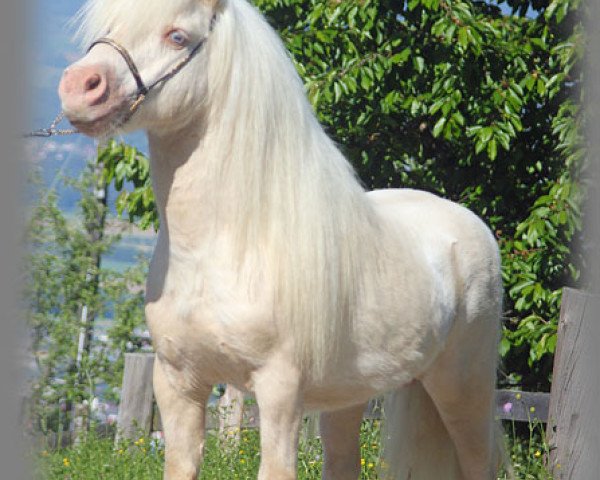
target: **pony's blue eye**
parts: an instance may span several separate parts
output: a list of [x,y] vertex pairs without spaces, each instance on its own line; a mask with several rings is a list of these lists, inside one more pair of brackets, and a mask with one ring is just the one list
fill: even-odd
[[188,43],[188,38],[185,33],[180,30],[171,30],[167,35],[167,39],[173,46],[178,47],[185,47]]

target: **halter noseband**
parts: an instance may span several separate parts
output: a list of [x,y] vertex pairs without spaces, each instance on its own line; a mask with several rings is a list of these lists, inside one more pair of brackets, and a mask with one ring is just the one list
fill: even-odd
[[145,85],[133,60],[128,52],[125,48],[114,40],[107,37],[103,37],[94,41],[87,50],[87,54],[96,45],[101,43],[106,44],[112,47],[122,56],[135,80],[137,87],[137,95],[144,95],[148,92],[148,88]]
[[[146,86],[141,77],[138,69],[127,49],[114,40],[108,37],[102,37],[92,42],[86,53],[90,51],[97,44],[106,44],[112,47],[119,53],[126,63],[137,85],[136,98],[130,106],[128,115],[122,120],[121,125],[128,121],[139,106],[145,99],[148,93],[158,85],[167,81],[177,74],[194,56],[203,46],[207,40],[208,35],[199,41],[185,58],[184,58],[165,74],[148,86]],[[62,119],[64,114],[62,111],[52,123],[49,128],[37,130],[23,136],[27,137],[36,136],[48,137],[54,135],[66,135],[80,132],[76,129],[62,130],[57,129],[56,126]],[[209,29],[209,34],[213,30],[216,19],[216,13],[211,19]]]

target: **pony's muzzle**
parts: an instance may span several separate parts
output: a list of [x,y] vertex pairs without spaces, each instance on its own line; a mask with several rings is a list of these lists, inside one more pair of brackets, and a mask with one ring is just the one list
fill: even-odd
[[107,67],[98,65],[72,66],[64,71],[59,85],[58,92],[63,104],[63,108],[68,112],[76,112],[82,114],[92,107],[98,107],[108,102],[110,94],[109,81],[109,73]]

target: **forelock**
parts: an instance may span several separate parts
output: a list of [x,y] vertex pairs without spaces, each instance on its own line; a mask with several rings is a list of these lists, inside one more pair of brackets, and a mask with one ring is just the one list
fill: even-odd
[[200,6],[201,0],[88,0],[84,5],[70,21],[70,25],[74,28],[75,32],[74,38],[84,50],[96,39],[107,35],[111,32],[124,32],[129,38],[145,38],[149,33],[176,18],[187,10],[192,11]]

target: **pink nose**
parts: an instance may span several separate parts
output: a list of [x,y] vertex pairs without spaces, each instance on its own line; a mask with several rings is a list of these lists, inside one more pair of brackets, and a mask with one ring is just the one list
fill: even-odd
[[77,109],[99,105],[105,102],[108,98],[109,87],[108,84],[108,75],[106,69],[98,65],[91,65],[87,66],[72,67],[65,70],[61,79],[58,90],[61,98],[66,106]]

